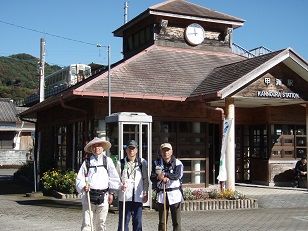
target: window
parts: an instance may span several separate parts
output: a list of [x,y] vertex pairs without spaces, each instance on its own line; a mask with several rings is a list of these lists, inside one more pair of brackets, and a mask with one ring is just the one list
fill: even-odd
[[272,125],[273,129],[271,141],[272,141],[271,153],[273,158],[300,158],[304,155],[306,155],[306,145],[307,147],[306,140],[306,131],[305,126],[299,125],[289,125],[275,124],[277,125]]
[[168,142],[172,144],[174,151],[174,155],[182,161],[184,168],[183,184],[189,185],[190,184],[197,185],[201,185],[208,184],[208,164],[209,166],[208,156],[209,156],[207,144],[208,142],[206,137],[207,129],[207,124],[203,122],[182,122],[160,121],[154,121],[152,126],[153,134],[152,140],[153,140],[152,150],[153,152],[153,159],[160,155],[160,143]]
[[251,153],[251,157],[264,159],[268,158],[267,143],[267,130],[265,125],[263,126],[254,126],[250,128],[250,135],[251,141],[249,146],[250,146]]
[[15,134],[15,132],[10,131],[8,132],[0,132],[0,149],[11,149],[15,148],[13,146],[13,142]]
[[66,151],[67,145],[66,139],[67,135],[67,129],[65,126],[61,126],[57,128],[56,139],[56,152],[54,157],[56,161],[58,167],[63,170],[66,169],[66,161],[67,155]]

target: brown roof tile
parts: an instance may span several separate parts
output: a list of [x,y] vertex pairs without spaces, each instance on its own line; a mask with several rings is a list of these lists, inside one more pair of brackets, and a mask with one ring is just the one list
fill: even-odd
[[184,0],[170,0],[165,2],[149,7],[149,9],[159,11],[184,15],[195,16],[205,18],[218,19],[223,20],[227,20],[239,22],[244,22],[245,20],[223,13],[210,9],[191,3]]
[[[112,79],[111,90],[113,96],[125,97],[129,97],[134,95],[139,98],[180,98],[184,101],[194,91],[211,72],[216,67],[243,60],[243,57],[230,53],[203,51],[179,48],[170,48],[153,45],[152,47],[119,64],[111,70]],[[74,94],[87,95],[102,95],[106,96],[108,89],[107,73],[105,73],[74,90]]]
[[191,96],[193,97],[201,95],[208,95],[215,94],[230,84],[239,79],[259,66],[267,61],[271,59],[282,51],[280,50],[260,56],[233,63],[215,68],[204,80],[196,89]]
[[166,13],[178,15],[193,17],[197,18],[201,20],[207,20],[205,19],[222,21],[223,23],[227,23],[231,25],[235,28],[241,26],[246,20],[226,14],[191,3],[187,1],[181,0],[168,0],[170,1],[165,1],[161,3],[150,7],[131,20],[114,31],[113,32],[114,35],[119,37],[123,36],[123,31],[132,26],[136,23],[151,15],[154,15],[162,13]]

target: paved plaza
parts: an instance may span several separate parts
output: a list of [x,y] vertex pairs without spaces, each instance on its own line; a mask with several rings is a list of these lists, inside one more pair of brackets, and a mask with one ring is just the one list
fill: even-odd
[[[242,210],[227,210],[213,211],[191,212],[183,212],[182,223],[182,231],[231,230],[262,230],[266,231],[271,230],[297,230],[301,231],[308,230],[308,193],[306,189],[279,188],[275,188],[245,185],[237,185],[235,189],[251,197],[258,199],[260,209]],[[79,200],[61,200],[50,197],[26,197],[25,192],[29,189],[13,182],[11,178],[0,175],[0,230],[7,231],[17,230],[32,231],[55,230],[62,230],[73,231],[80,230],[81,218],[81,205]],[[158,215],[156,211],[145,210],[143,220],[143,230],[148,231],[157,230],[157,220]],[[109,212],[107,226],[110,231],[116,230],[117,224],[118,214]],[[172,230],[170,222],[168,230]]]

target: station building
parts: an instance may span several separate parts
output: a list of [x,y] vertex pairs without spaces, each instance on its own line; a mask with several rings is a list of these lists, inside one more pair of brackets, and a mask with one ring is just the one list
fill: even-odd
[[[139,152],[149,161],[155,159],[159,152],[159,147],[162,142],[169,142],[173,145],[175,154],[184,164],[184,184],[193,187],[206,187],[210,184],[217,183],[222,135],[222,123],[225,118],[232,120],[230,132],[227,141],[226,157],[229,186],[232,188],[235,182],[248,182],[267,185],[287,185],[291,181],[290,174],[297,160],[303,155],[307,155],[308,93],[308,63],[291,48],[273,51],[261,47],[250,52],[241,49],[232,42],[236,29],[244,25],[243,19],[215,11],[181,0],[171,0],[152,6],[113,32],[114,36],[122,38],[124,59],[111,65],[110,72],[106,70],[97,74],[34,106],[21,114],[22,118],[37,118],[36,127],[36,147],[41,172],[53,167],[64,169],[78,169],[85,155],[83,148],[87,142],[96,136],[106,137],[113,145],[110,155],[115,157],[123,150],[119,143],[119,132],[123,132],[122,145],[129,139],[143,140]],[[151,115],[150,127],[138,134],[140,124],[124,124],[121,131],[116,127],[107,125],[106,118],[111,113],[118,118],[136,115]],[[143,150],[151,151],[149,156],[144,155]]]

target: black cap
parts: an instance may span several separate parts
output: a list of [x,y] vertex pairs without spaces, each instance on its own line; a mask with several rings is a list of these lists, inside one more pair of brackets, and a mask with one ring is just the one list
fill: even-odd
[[135,140],[131,140],[127,143],[126,147],[128,148],[131,147],[138,148],[138,145],[136,141]]

